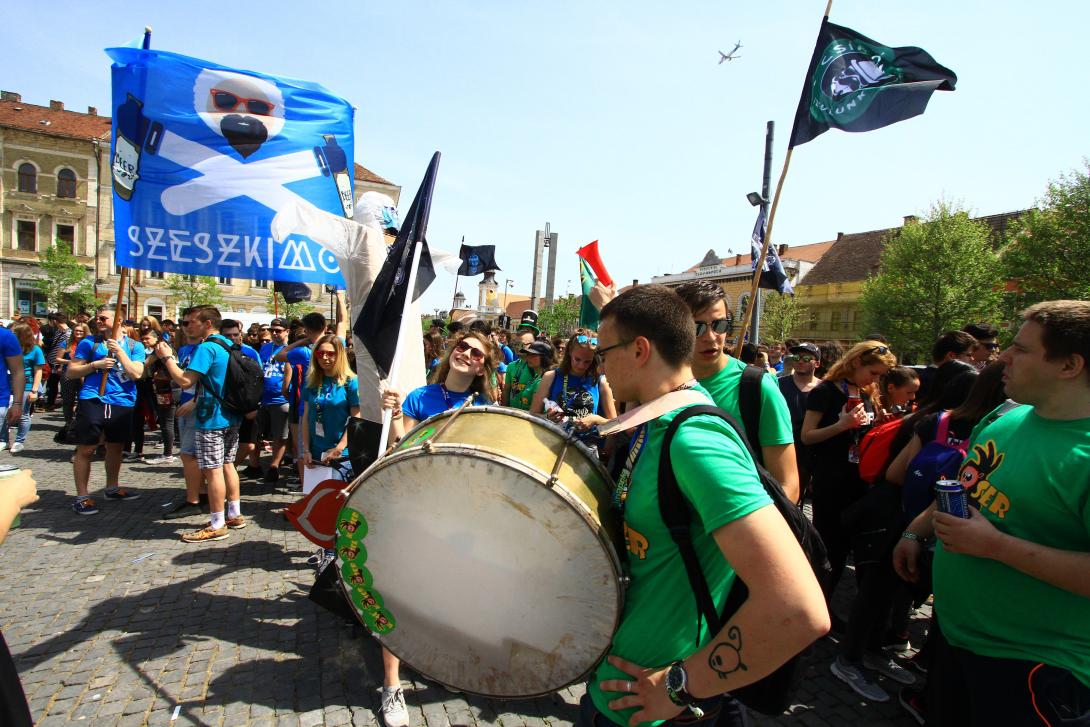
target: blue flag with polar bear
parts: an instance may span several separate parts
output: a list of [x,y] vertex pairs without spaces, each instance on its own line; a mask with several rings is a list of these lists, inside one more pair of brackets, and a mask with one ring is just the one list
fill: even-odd
[[112,168],[117,265],[126,267],[182,274],[345,285],[335,257],[307,236],[293,235],[279,242],[271,236],[271,222],[279,208],[298,200],[333,214],[353,216],[353,107],[317,84],[227,68],[210,62],[166,52],[120,47],[105,50],[112,60],[113,127]]

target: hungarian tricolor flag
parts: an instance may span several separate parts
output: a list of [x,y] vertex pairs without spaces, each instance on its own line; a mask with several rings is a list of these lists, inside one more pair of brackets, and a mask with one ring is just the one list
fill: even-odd
[[851,132],[863,132],[881,128],[923,113],[933,92],[937,90],[953,91],[957,78],[952,71],[939,64],[925,51],[917,47],[888,47],[848,28],[831,23],[826,16],[822,23],[795,118],[789,146],[794,147],[810,141],[830,128]]

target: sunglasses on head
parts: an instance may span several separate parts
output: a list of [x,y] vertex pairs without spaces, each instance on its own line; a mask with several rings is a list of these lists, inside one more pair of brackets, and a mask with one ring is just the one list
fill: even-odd
[[274,107],[274,105],[263,99],[244,98],[228,91],[213,88],[210,92],[214,105],[219,112],[235,111],[240,105],[245,105],[247,111],[256,115],[269,115]]
[[886,346],[877,346],[871,348],[864,351],[861,355],[865,356],[871,354],[885,355],[891,350]]
[[576,343],[583,345],[588,345],[593,347],[597,347],[598,343],[597,337],[589,337],[583,334],[576,336]]
[[454,352],[463,353],[469,352],[471,360],[478,362],[483,362],[486,356],[485,352],[471,345],[464,340],[458,342],[454,348]]
[[729,319],[718,319],[710,322],[695,322],[695,329],[696,337],[701,337],[710,328],[716,334],[721,335],[727,333],[730,323]]

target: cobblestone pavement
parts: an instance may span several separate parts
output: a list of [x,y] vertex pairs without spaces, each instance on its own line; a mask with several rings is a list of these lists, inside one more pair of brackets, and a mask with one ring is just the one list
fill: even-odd
[[[122,485],[141,491],[142,499],[127,502],[99,501],[99,515],[77,516],[69,507],[74,491],[68,447],[52,443],[60,416],[38,413],[26,450],[19,455],[0,453],[0,460],[33,467],[42,499],[23,514],[23,523],[0,549],[0,625],[16,660],[34,717],[42,727],[80,722],[92,725],[377,725],[381,665],[378,646],[360,630],[321,610],[305,597],[314,572],[305,562],[314,549],[275,512],[294,499],[285,492],[243,483],[243,508],[252,525],[215,544],[198,546],[181,543],[179,534],[200,522],[157,520],[162,505],[181,492],[180,466],[123,465]],[[536,700],[500,701],[451,693],[404,670],[407,698],[414,726],[494,725],[512,726],[568,725],[576,718],[581,686]],[[756,725],[876,725],[906,727],[915,724],[896,703],[896,684],[884,684],[894,699],[886,704],[866,703],[828,673],[835,644],[823,638],[807,656],[797,704],[783,717],[755,719]],[[104,482],[101,462],[94,462],[91,493],[100,492]],[[838,609],[845,614],[847,593],[838,598]]]

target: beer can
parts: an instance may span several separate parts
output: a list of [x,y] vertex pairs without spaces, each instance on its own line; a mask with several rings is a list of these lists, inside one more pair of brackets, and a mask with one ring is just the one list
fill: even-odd
[[935,490],[937,505],[941,512],[965,519],[969,518],[969,506],[966,491],[959,480],[940,479],[936,481]]

